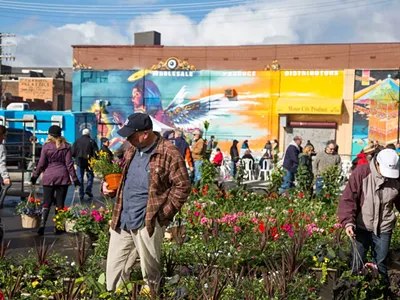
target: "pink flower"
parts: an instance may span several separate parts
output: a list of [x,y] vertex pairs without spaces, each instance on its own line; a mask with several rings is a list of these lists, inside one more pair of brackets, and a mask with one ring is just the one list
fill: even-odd
[[259,222],[258,218],[255,217],[251,219],[251,222],[255,224],[258,224]]
[[337,223],[333,225],[335,226],[334,227],[335,229],[342,228],[342,224],[341,223]]
[[82,209],[80,213],[82,214],[80,215],[86,215],[87,213],[87,211],[83,210]]
[[195,211],[197,212],[194,212],[195,217],[199,217],[200,213],[201,212]]
[[94,218],[96,222],[100,222],[104,220],[103,216],[99,215],[95,215],[97,216],[94,216]]
[[241,231],[241,228],[237,226],[234,226],[233,229],[234,232],[237,233]]
[[201,221],[200,219],[200,224],[203,225],[208,224],[209,223],[209,219],[205,217],[202,217]]
[[289,224],[287,223],[283,225],[282,224],[281,229],[284,231],[289,234],[290,237],[293,237],[294,235],[294,231],[293,233],[292,226]]

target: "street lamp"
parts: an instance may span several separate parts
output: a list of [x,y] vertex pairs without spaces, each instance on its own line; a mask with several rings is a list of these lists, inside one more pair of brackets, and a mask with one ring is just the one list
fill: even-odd
[[398,81],[398,98],[397,102],[398,106],[398,121],[397,138],[397,143],[399,143],[400,137],[400,105],[400,67],[399,69],[396,76],[395,77]]
[[63,79],[63,103],[61,108],[60,102],[58,99],[57,108],[60,110],[64,110],[65,100],[65,77],[66,75],[63,69],[59,68],[57,73],[56,74],[55,78],[58,79]]

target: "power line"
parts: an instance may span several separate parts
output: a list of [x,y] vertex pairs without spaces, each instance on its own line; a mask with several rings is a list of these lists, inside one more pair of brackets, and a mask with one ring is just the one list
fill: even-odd
[[[288,15],[272,16],[264,16],[261,18],[256,18],[224,21],[217,21],[212,23],[220,24],[224,24],[244,22],[257,22],[261,20],[265,20],[266,17],[270,20],[273,19],[278,19],[293,18],[324,13],[328,13],[346,9],[355,8],[359,8],[373,5],[377,4],[381,4],[385,3],[392,2],[392,0],[383,0],[361,4],[357,3],[360,1],[352,0],[346,3],[355,3],[354,5],[345,7],[340,7],[328,9],[305,13],[294,14]],[[169,23],[155,24],[154,23],[153,27],[158,26],[177,26],[188,25],[181,23]],[[0,15],[5,18],[27,19],[8,15]],[[127,25],[131,23],[131,21],[125,22],[114,23],[114,25]],[[46,21],[44,20],[33,20],[37,22],[51,23],[51,20]],[[66,22],[58,21],[54,21],[54,23],[66,24]],[[95,24],[100,24],[99,20],[96,20]],[[207,22],[212,17],[207,16]],[[163,19],[160,17],[155,18],[150,19]],[[243,15],[250,13],[248,11],[247,13],[243,13]],[[340,5],[345,5],[345,3],[341,3]],[[214,16],[215,19],[220,16]],[[291,10],[285,10],[285,12],[290,11]],[[193,23],[194,26],[198,24]],[[147,20],[149,17],[146,17]]]
[[[123,11],[105,11],[93,10],[64,10],[48,8],[40,8],[36,7],[32,8],[9,6],[5,6],[0,3],[0,8],[15,10],[20,10],[32,12],[65,14],[82,15],[125,15],[134,16],[160,12],[160,10],[151,12],[147,11],[141,11],[136,9],[133,11],[128,11],[128,9],[124,9]],[[288,12],[299,10],[303,10],[314,9],[314,8],[346,5],[360,2],[356,0],[349,0],[345,2],[338,0],[335,1],[329,0],[328,1],[316,2],[306,4],[283,6],[276,8],[269,8],[261,9],[256,6],[249,6],[245,8],[248,11],[240,12],[235,12],[229,13],[230,16],[241,15],[249,14],[249,11],[254,13],[265,12],[271,13],[283,11]],[[199,15],[199,12],[209,12],[211,9],[198,9],[184,10],[170,10],[172,13],[183,14],[190,16],[194,14]],[[217,17],[220,15],[226,15],[226,12],[222,11],[220,12],[213,12],[211,17]],[[385,0],[390,1],[392,0]]]
[[[324,0],[326,1],[315,2],[307,4],[281,6],[274,8],[256,9],[256,7],[246,7],[246,11],[238,12],[233,12],[229,13],[229,16],[237,16],[246,15],[250,13],[261,13],[265,12],[270,14],[280,12],[289,12],[301,10],[307,10],[322,7],[342,5],[346,5],[354,3],[359,3],[359,0],[349,0],[345,3],[339,0],[331,1],[333,0]],[[146,16],[146,19],[160,19],[160,16],[148,16],[149,12],[137,11],[133,13],[127,12],[126,11],[122,14],[126,16],[121,16],[120,17],[121,13],[117,13],[117,17],[112,17],[115,19],[131,19],[130,15]],[[198,16],[204,16],[204,13],[199,14],[200,9],[189,11],[171,11],[171,13],[183,13],[187,16],[193,17]],[[227,15],[226,11],[213,11],[211,15],[206,18],[215,18]],[[47,16],[50,12],[46,12],[41,10],[37,10],[36,14]],[[108,15],[108,13],[99,12],[95,12],[94,14],[103,15]],[[77,16],[73,14],[70,18],[82,18],[81,16]],[[88,14],[82,11],[76,14]],[[65,12],[61,12],[60,14],[67,13]],[[159,13],[159,11],[151,13]],[[390,0],[384,0],[387,1],[392,1]],[[55,11],[54,11],[56,13],[60,13]]]
[[83,9],[87,8],[94,9],[105,9],[109,10],[116,9],[139,8],[147,9],[149,8],[154,9],[190,7],[200,7],[219,6],[223,5],[242,4],[247,4],[253,2],[259,2],[252,0],[230,0],[210,1],[190,3],[176,4],[147,4],[141,5],[137,4],[117,5],[86,5],[64,4],[35,3],[30,2],[26,2],[10,1],[0,0],[0,3],[19,6],[34,7],[38,7],[42,6],[47,7],[66,8]]

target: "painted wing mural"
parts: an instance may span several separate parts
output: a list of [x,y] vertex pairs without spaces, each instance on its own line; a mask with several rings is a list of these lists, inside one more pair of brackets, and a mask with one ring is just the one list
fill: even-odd
[[[121,128],[128,116],[134,112],[147,112],[152,118],[155,130],[161,131],[179,128],[189,132],[196,128],[203,128],[204,120],[211,123],[208,134],[217,136],[219,146],[225,150],[229,149],[233,139],[254,141],[253,146],[262,148],[268,138],[275,138],[278,134],[269,127],[272,122],[272,113],[269,86],[270,79],[268,71],[252,72],[210,71],[178,71],[174,72],[166,71],[105,71],[86,70],[74,72],[74,76],[78,78],[74,87],[74,93],[79,93],[79,97],[83,102],[82,106],[83,110],[95,112],[97,117],[99,137],[106,137],[110,139],[112,149],[118,148],[124,140],[116,133]],[[74,100],[75,108],[80,106],[79,100]]]

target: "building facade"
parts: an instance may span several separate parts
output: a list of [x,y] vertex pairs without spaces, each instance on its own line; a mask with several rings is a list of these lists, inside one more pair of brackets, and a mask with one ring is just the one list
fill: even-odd
[[[267,140],[278,139],[283,151],[294,135],[302,135],[305,140],[311,140],[318,152],[324,149],[327,139],[335,139],[339,145],[339,153],[349,159],[368,143],[370,139],[378,140],[383,144],[393,142],[393,133],[387,134],[385,130],[397,128],[398,120],[394,115],[398,108],[397,102],[399,91],[394,62],[400,59],[400,43],[379,44],[301,45],[222,47],[109,46],[74,46],[74,83],[73,109],[99,111],[105,108],[96,107],[96,103],[110,102],[105,109],[109,114],[102,114],[100,118],[106,118],[102,127],[112,134],[124,119],[123,115],[118,118],[118,111],[127,114],[136,110],[135,104],[153,113],[153,117],[165,127],[199,128],[204,120],[210,120],[211,125],[208,133],[219,137],[220,144],[226,151],[234,138],[242,141],[248,139],[253,150],[260,151]],[[385,74],[391,78],[392,90],[386,98],[377,92]],[[379,126],[375,126],[374,114],[379,111]],[[389,123],[381,114],[386,111],[391,117]],[[142,100],[134,100],[139,89],[142,93]],[[155,97],[162,104],[153,110]],[[374,69],[387,69],[377,77]],[[373,89],[375,101],[370,99],[372,94],[367,92],[368,88]],[[189,125],[185,123],[185,118],[192,120]]]

